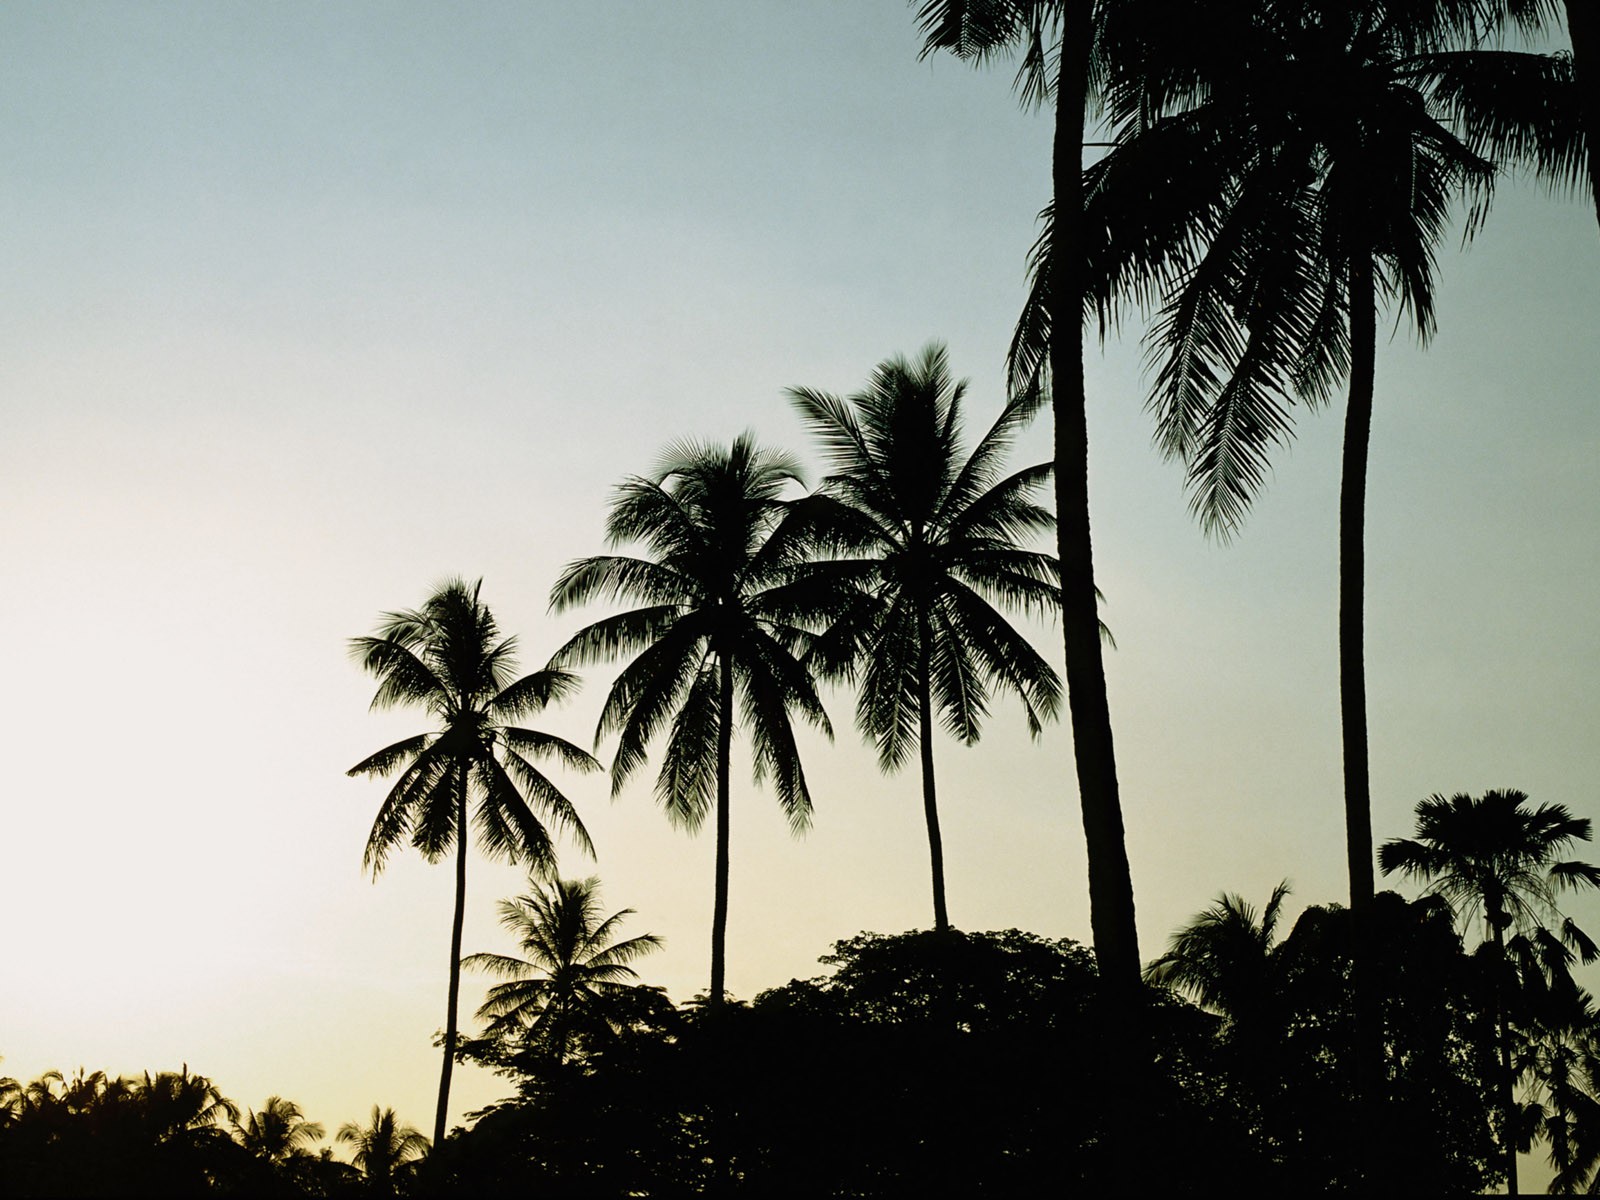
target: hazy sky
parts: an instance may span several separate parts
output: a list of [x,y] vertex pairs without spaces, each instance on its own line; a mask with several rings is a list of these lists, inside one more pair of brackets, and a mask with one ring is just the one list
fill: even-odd
[[[1037,211],[1048,200],[1048,120],[1017,109],[1008,71],[917,59],[918,35],[904,3],[702,1],[661,4],[12,4],[1,7],[0,256],[0,621],[13,639],[1,696],[7,900],[0,922],[0,1072],[29,1079],[51,1066],[135,1073],[190,1064],[244,1105],[283,1093],[331,1128],[381,1103],[426,1126],[436,1088],[453,878],[408,852],[373,883],[359,863],[384,787],[343,771],[425,718],[366,711],[374,686],[346,657],[346,642],[453,573],[476,579],[531,670],[598,609],[550,618],[545,596],[564,562],[599,551],[610,489],[678,437],[727,440],[745,428],[814,462],[783,388],[857,389],[878,360],[941,338],[970,390],[974,429],[993,419]],[[1506,179],[1487,229],[1466,255],[1442,248],[1438,338],[1423,354],[1403,326],[1380,348],[1369,499],[1368,651],[1375,829],[1379,840],[1410,833],[1412,806],[1429,793],[1515,787],[1593,817],[1600,769],[1600,629],[1595,616],[1600,484],[1600,242],[1592,211]],[[1240,538],[1208,543],[1186,515],[1179,470],[1151,452],[1136,328],[1091,358],[1092,493],[1100,580],[1119,647],[1107,663],[1144,957],[1224,888],[1259,901],[1288,876],[1297,906],[1345,896],[1336,653],[1336,506],[1342,405],[1307,417]],[[931,924],[917,777],[881,778],[842,693],[830,699],[838,743],[805,742],[816,828],[799,842],[741,766],[734,797],[729,986],[741,998],[809,974],[833,939]],[[1068,733],[1057,727],[1030,744],[1015,706],[1000,704],[979,748],[937,745],[953,922],[1088,940],[1085,868]],[[595,864],[567,849],[565,873],[602,875],[605,901],[668,941],[643,974],[684,1000],[708,982],[712,842],[670,828],[645,773],[613,804],[600,778],[567,780],[599,850]],[[465,949],[514,949],[494,924],[495,900],[523,889],[521,872],[473,859]],[[588,744],[609,676],[540,726]],[[456,1116],[506,1093],[499,1080],[458,1073]],[[1046,455],[1044,425],[1029,431],[1016,464]],[[487,983],[468,974],[462,1004],[470,1013]]]

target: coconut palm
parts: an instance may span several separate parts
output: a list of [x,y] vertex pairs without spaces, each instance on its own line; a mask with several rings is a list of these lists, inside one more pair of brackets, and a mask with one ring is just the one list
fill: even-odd
[[995,608],[996,603],[1034,613],[1055,613],[1059,604],[1059,571],[1054,557],[1018,546],[1018,539],[1051,527],[1052,517],[1035,499],[1048,478],[1048,464],[1002,475],[1002,459],[1026,413],[1024,404],[1009,404],[968,457],[962,457],[962,406],[967,381],[951,381],[945,349],[934,343],[913,363],[899,356],[879,364],[866,388],[847,400],[812,389],[792,388],[790,398],[821,444],[831,471],[819,491],[831,502],[811,510],[825,541],[843,556],[810,567],[812,582],[827,582],[853,599],[834,605],[842,614],[829,635],[847,648],[840,666],[861,680],[856,723],[877,748],[883,771],[898,770],[915,747],[920,750],[924,812],[930,852],[935,929],[948,930],[942,847],[936,798],[932,735],[935,711],[947,732],[969,745],[977,742],[994,688],[1019,696],[1031,734],[1057,710],[1060,682],[1054,670]]
[[424,1157],[431,1149],[429,1140],[413,1127],[400,1123],[393,1109],[374,1105],[369,1123],[365,1126],[349,1121],[337,1131],[336,1140],[353,1146],[352,1162],[363,1174],[371,1190],[383,1195],[394,1195],[397,1180],[406,1166]]
[[1140,960],[1097,609],[1088,494],[1088,438],[1081,330],[1075,322],[1050,323],[1051,312],[1078,312],[1087,289],[1084,254],[1082,143],[1092,84],[1102,69],[1095,55],[1094,16],[1097,0],[923,0],[916,15],[924,36],[924,55],[941,50],[978,63],[1015,51],[1022,56],[1017,81],[1025,105],[1053,105],[1052,221],[1039,247],[1035,289],[1021,315],[1011,363],[1012,394],[1040,396],[1048,378],[1054,433],[1053,471],[1057,504],[1057,551],[1061,567],[1061,605],[1068,701],[1087,854],[1092,941],[1102,980],[1131,1003],[1139,996]]
[[1494,1031],[1499,1068],[1500,1140],[1512,1193],[1517,1191],[1514,1080],[1507,1020],[1506,978],[1515,965],[1523,981],[1542,986],[1551,972],[1559,985],[1573,956],[1588,964],[1600,953],[1592,940],[1558,908],[1562,890],[1600,886],[1600,867],[1576,860],[1557,860],[1574,842],[1591,840],[1591,820],[1575,817],[1561,804],[1542,804],[1534,809],[1525,793],[1513,790],[1489,790],[1479,799],[1466,794],[1432,796],[1416,805],[1416,838],[1389,840],[1378,852],[1384,874],[1397,873],[1427,884],[1427,891],[1447,899],[1465,928],[1481,918],[1492,951]]
[[1103,38],[1113,65],[1106,103],[1119,143],[1086,170],[1089,274],[1103,323],[1128,299],[1159,308],[1149,341],[1159,370],[1152,400],[1160,449],[1188,463],[1193,508],[1207,530],[1225,537],[1237,530],[1264,478],[1270,450],[1289,436],[1294,402],[1323,403],[1348,379],[1339,533],[1339,657],[1347,864],[1357,940],[1354,960],[1359,1078],[1375,1085],[1380,1052],[1376,1010],[1365,980],[1374,882],[1364,648],[1364,531],[1378,308],[1396,302],[1425,341],[1434,324],[1434,256],[1459,196],[1468,194],[1466,229],[1471,234],[1485,213],[1496,169],[1480,148],[1558,145],[1565,122],[1548,85],[1561,69],[1556,59],[1471,48],[1479,7],[1468,0],[1315,4],[1270,0],[1248,6],[1199,0],[1152,22],[1133,5],[1111,6]]
[[599,721],[597,743],[613,732],[619,736],[611,771],[614,796],[646,758],[650,742],[664,731],[667,739],[655,790],[670,820],[693,833],[714,808],[716,839],[710,999],[719,1005],[725,996],[725,945],[728,897],[731,748],[737,704],[751,742],[756,782],[770,778],[792,831],[805,830],[813,807],[791,725],[794,713],[832,737],[812,676],[799,660],[810,640],[779,597],[804,555],[805,542],[782,493],[801,479],[798,465],[786,455],[759,449],[747,434],[725,447],[681,443],[669,449],[653,475],[630,478],[619,487],[607,518],[607,538],[613,547],[641,541],[651,557],[601,555],[570,563],[551,590],[551,610],[558,612],[593,599],[633,599],[644,606],[591,623],[557,652],[550,665],[560,667],[631,657],[610,690]]
[[[1473,137],[1482,137],[1494,154],[1510,151],[1563,190],[1586,188],[1600,220],[1600,155],[1588,150],[1600,128],[1600,11],[1591,0],[1560,0],[1571,51],[1570,63],[1558,56],[1550,59],[1568,92],[1554,105],[1544,96],[1536,101],[1549,109],[1543,121],[1561,121],[1560,138],[1532,144],[1524,135],[1502,140],[1504,134],[1511,131],[1502,121],[1472,119],[1479,114],[1470,109],[1462,114]],[[1556,0],[1485,0],[1483,16],[1491,32],[1502,33],[1509,27],[1526,36],[1555,35],[1560,28]]]
[[500,902],[500,923],[515,935],[526,959],[495,953],[476,953],[465,958],[463,966],[490,972],[508,981],[492,987],[477,1014],[488,1036],[499,1039],[522,1038],[530,1045],[542,1049],[557,1063],[565,1062],[581,1038],[602,1038],[616,1031],[607,1003],[635,989],[637,976],[630,963],[662,946],[662,939],[651,933],[616,941],[619,926],[634,910],[624,909],[605,917],[601,914],[598,877],[559,881],[547,885],[534,878],[529,894]]
[[296,1155],[305,1153],[309,1147],[326,1136],[322,1124],[306,1120],[302,1111],[295,1102],[276,1096],[269,1096],[259,1112],[249,1108],[243,1120],[233,1122],[235,1137],[246,1150],[275,1165],[283,1165]]
[[1348,864],[1353,908],[1369,900],[1374,891],[1363,644],[1365,474],[1373,398],[1377,311],[1386,302],[1399,304],[1425,342],[1434,328],[1434,258],[1458,195],[1468,194],[1467,233],[1483,219],[1497,167],[1480,150],[1571,155],[1572,142],[1561,99],[1571,95],[1555,57],[1470,49],[1478,5],[1459,0],[1313,5],[1277,0],[1246,6],[1199,0],[1172,13],[1177,27],[1153,30],[1134,5],[1113,7],[1105,42],[1133,66],[1114,75],[1107,101],[1120,144],[1086,170],[1090,274],[1103,322],[1126,300],[1160,306],[1149,344],[1160,368],[1151,400],[1161,450],[1188,463],[1193,509],[1207,530],[1225,537],[1237,531],[1265,477],[1269,451],[1290,435],[1293,402],[1322,403],[1345,378],[1349,385],[1340,509],[1340,649]]
[[348,775],[386,776],[399,773],[372,826],[363,861],[376,877],[394,848],[407,840],[432,863],[455,850],[455,899],[450,951],[447,1013],[434,1142],[443,1140],[456,1042],[469,817],[487,854],[500,859],[527,862],[544,873],[554,870],[555,850],[544,821],[552,823],[592,856],[592,844],[571,802],[534,763],[551,759],[580,772],[600,769],[594,757],[562,738],[511,724],[576,691],[577,677],[553,668],[515,676],[516,638],[501,636],[493,615],[480,599],[481,584],[452,579],[437,588],[420,609],[386,614],[375,635],[351,640],[351,655],[380,681],[373,709],[415,704],[430,712],[438,727],[389,745],[350,768]]
[[1261,911],[1236,894],[1226,893],[1171,936],[1168,951],[1146,968],[1145,977],[1149,983],[1173,988],[1190,996],[1197,1004],[1224,1017],[1234,1030],[1251,1028],[1269,1008],[1277,986],[1272,977],[1272,958],[1284,902],[1291,891],[1286,880],[1276,886]]

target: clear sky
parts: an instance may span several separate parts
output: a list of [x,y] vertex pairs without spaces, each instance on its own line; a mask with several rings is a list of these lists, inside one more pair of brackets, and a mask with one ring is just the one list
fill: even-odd
[[[1017,109],[1007,70],[922,61],[910,8],[896,1],[654,4],[13,4],[0,7],[0,270],[0,621],[12,637],[0,700],[7,901],[0,919],[0,1073],[193,1067],[245,1105],[282,1093],[331,1128],[381,1102],[425,1127],[438,1081],[432,1034],[443,1025],[452,873],[404,853],[374,883],[359,863],[384,784],[345,778],[345,768],[423,723],[419,713],[368,714],[373,685],[346,657],[346,642],[452,573],[476,579],[531,670],[597,610],[551,618],[545,596],[564,562],[599,551],[609,491],[678,437],[726,440],[746,428],[815,462],[782,389],[855,390],[880,359],[943,339],[981,427],[1001,403],[1002,362],[1048,180],[1048,121]],[[1429,793],[1515,787],[1593,817],[1600,766],[1596,544],[1600,544],[1600,239],[1591,210],[1506,179],[1487,228],[1466,255],[1442,248],[1438,337],[1424,354],[1402,326],[1380,348],[1370,484],[1368,648],[1375,832],[1408,835],[1413,805]],[[1208,543],[1186,515],[1179,470],[1151,452],[1136,327],[1091,358],[1092,485],[1098,566],[1118,647],[1107,665],[1144,957],[1223,888],[1259,900],[1287,876],[1298,905],[1344,897],[1335,617],[1339,406],[1305,418],[1240,538]],[[932,923],[916,776],[881,778],[842,694],[830,698],[838,743],[805,742],[816,828],[792,841],[775,803],[740,775],[734,797],[729,986],[740,997],[812,973],[833,939]],[[1089,940],[1084,855],[1066,730],[1029,742],[1014,706],[1000,705],[979,748],[937,745],[953,921]],[[567,781],[599,848],[595,864],[567,849],[564,871],[602,876],[607,903],[668,942],[643,973],[684,1000],[707,984],[712,843],[669,828],[644,773],[614,804],[598,777]],[[521,873],[476,858],[470,866],[466,950],[513,949],[494,924],[495,900],[522,890]],[[541,724],[587,745],[608,679]],[[456,1116],[504,1094],[500,1081],[458,1073]],[[1028,433],[1016,464],[1046,455],[1044,425]],[[466,976],[468,1012],[487,985]]]

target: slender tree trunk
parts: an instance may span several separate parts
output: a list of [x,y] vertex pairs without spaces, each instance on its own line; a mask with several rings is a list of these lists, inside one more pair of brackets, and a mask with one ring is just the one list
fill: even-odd
[[1052,323],[1049,352],[1054,424],[1054,470],[1057,499],[1057,538],[1062,577],[1062,619],[1069,706],[1087,854],[1092,940],[1102,982],[1114,995],[1137,996],[1141,982],[1131,874],[1127,856],[1099,628],[1091,539],[1088,486],[1088,442],[1081,317],[1085,270],[1082,251],[1082,145],[1092,21],[1090,0],[1077,0],[1065,6],[1053,145],[1054,234],[1047,286]]
[[449,1095],[457,1040],[459,983],[465,899],[468,830],[467,819],[467,768],[463,763],[456,784],[456,819],[458,835],[455,900],[452,930],[448,999],[443,1061],[434,1128],[433,1145],[435,1149],[441,1146],[445,1136]]
[[710,999],[711,1004],[721,1006],[725,997],[725,956],[729,879],[729,813],[733,708],[733,676],[731,659],[725,651],[719,651],[719,716],[718,720],[715,872]]
[[1512,1071],[1505,1015],[1504,984],[1507,965],[1503,937],[1503,912],[1497,910],[1490,913],[1495,956],[1492,998],[1499,1077],[1496,1083],[1497,1100],[1501,1116],[1502,1150],[1509,1194],[1515,1195],[1519,1192],[1515,1116],[1514,1077]]
[[946,903],[942,841],[936,803],[935,781],[932,742],[933,733],[929,643],[930,625],[926,612],[918,611],[919,659],[919,731],[924,805],[930,852],[935,930],[942,933],[950,929]]
[[1353,1162],[1368,1183],[1373,1179],[1374,1156],[1380,1142],[1376,1108],[1382,1101],[1383,1049],[1379,1004],[1372,971],[1372,906],[1374,886],[1364,652],[1364,521],[1366,481],[1374,389],[1376,326],[1376,298],[1371,254],[1355,254],[1351,261],[1348,284],[1351,330],[1351,372],[1344,441],[1340,504],[1339,615],[1340,693],[1348,869],[1352,918],[1351,964],[1354,1019],[1354,1083],[1356,1114]]
[[1573,65],[1578,93],[1580,118],[1587,142],[1587,167],[1593,205],[1600,222],[1600,8],[1595,0],[1565,0],[1568,29],[1573,52]]

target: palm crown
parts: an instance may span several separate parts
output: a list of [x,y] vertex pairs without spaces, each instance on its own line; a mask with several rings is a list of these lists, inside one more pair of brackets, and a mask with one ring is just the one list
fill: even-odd
[[493,986],[477,1014],[490,1038],[524,1035],[530,1044],[548,1049],[557,1061],[563,1061],[578,1037],[607,1035],[615,1028],[607,1013],[607,1002],[637,986],[632,961],[660,947],[662,939],[650,933],[616,941],[617,931],[632,909],[601,916],[598,878],[559,881],[546,885],[535,880],[530,894],[500,902],[500,924],[515,934],[526,958],[482,952],[465,958],[464,966],[487,971],[508,981]]
[[1563,889],[1600,886],[1600,868],[1583,861],[1557,859],[1573,842],[1591,840],[1591,820],[1575,817],[1561,804],[1541,804],[1533,808],[1526,794],[1515,790],[1490,790],[1479,799],[1466,794],[1432,796],[1417,805],[1415,838],[1389,840],[1379,850],[1379,863],[1385,874],[1396,872],[1428,884],[1428,891],[1442,895],[1465,924],[1481,915],[1492,940],[1557,924],[1563,941],[1586,962],[1595,957],[1596,947],[1570,919],[1559,914],[1558,895]]
[[580,772],[599,769],[591,755],[563,739],[510,724],[574,693],[580,682],[570,673],[546,669],[517,678],[514,674],[516,638],[500,636],[493,614],[479,599],[481,584],[450,579],[420,609],[387,614],[376,635],[351,639],[351,654],[380,681],[372,708],[417,705],[433,715],[439,726],[386,747],[349,769],[349,775],[400,775],[380,808],[366,847],[363,865],[380,872],[391,849],[407,838],[432,863],[446,854],[465,833],[457,818],[457,804],[467,795],[475,798],[474,824],[484,847],[490,854],[547,870],[554,866],[554,844],[535,809],[592,854],[587,832],[571,803],[531,760],[551,757]]

